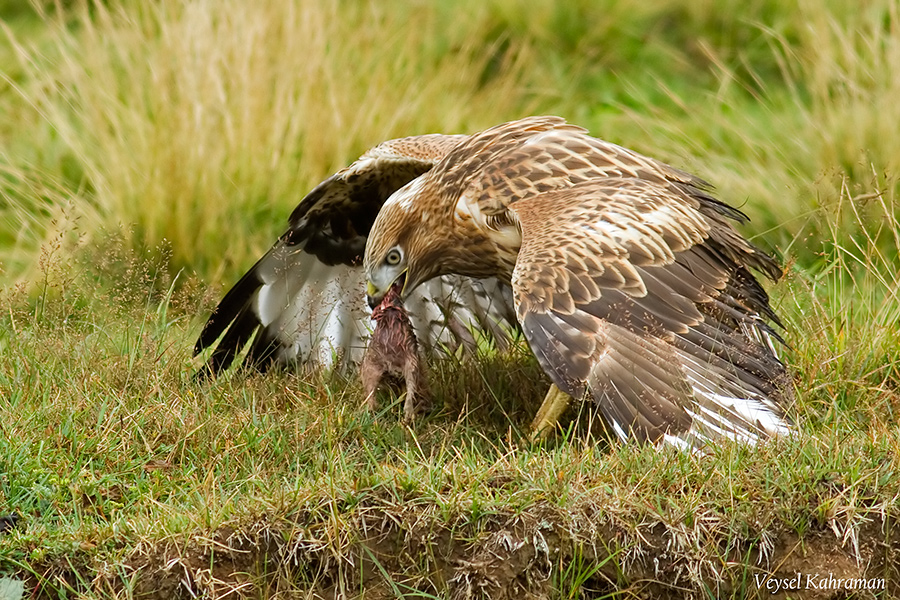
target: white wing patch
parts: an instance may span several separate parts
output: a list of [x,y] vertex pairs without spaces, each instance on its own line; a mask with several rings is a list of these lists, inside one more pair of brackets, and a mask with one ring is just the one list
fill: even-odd
[[[277,248],[260,267],[259,274],[264,283],[257,292],[253,306],[263,326],[278,342],[274,359],[281,364],[301,363],[341,369],[360,363],[372,329],[371,312],[364,300],[365,274],[361,268],[342,265],[327,266],[311,255],[286,247]],[[485,329],[501,346],[507,343],[512,334],[514,315],[511,289],[492,279],[480,280],[451,275],[434,279],[419,286],[405,302],[422,348],[428,355],[443,350],[453,352],[461,344],[471,351],[477,350],[475,330]]]
[[716,380],[718,376],[698,363],[696,359],[687,353],[679,352],[678,357],[696,398],[714,406],[720,407],[719,411],[710,410],[701,402],[689,411],[695,422],[691,433],[698,434],[698,429],[706,428],[722,436],[752,444],[758,441],[759,435],[733,418],[729,417],[729,413],[733,413],[749,424],[753,424],[766,433],[773,436],[789,434],[791,430],[787,422],[769,407],[765,399],[755,394],[736,395],[728,389],[730,382],[726,379]]
[[360,362],[369,330],[367,326],[369,312],[360,291],[364,288],[364,276],[359,269],[343,265],[329,266],[320,262],[313,256],[297,251],[281,253],[280,264],[272,266],[262,277],[266,283],[259,289],[255,302],[256,311],[262,324],[279,342],[275,361],[283,364],[296,361],[301,363],[312,362],[329,368],[348,361],[355,363]]

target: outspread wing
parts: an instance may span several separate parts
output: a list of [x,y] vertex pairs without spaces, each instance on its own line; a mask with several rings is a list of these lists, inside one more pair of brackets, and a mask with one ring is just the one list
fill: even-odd
[[[355,162],[320,183],[300,203],[290,217],[290,226],[271,249],[228,291],[203,328],[195,346],[195,355],[215,345],[206,365],[211,374],[226,369],[250,342],[246,361],[262,370],[274,362],[311,361],[325,365],[360,361],[369,330],[368,313],[364,303],[365,275],[360,266],[369,230],[384,201],[399,188],[430,169],[466,136],[434,134],[391,140],[369,150]],[[420,287],[406,304],[424,350],[475,344],[471,329],[479,329],[503,343],[513,326],[510,286],[497,280],[478,280],[457,276],[445,276]]]
[[[782,406],[791,392],[784,366],[777,357],[771,339],[777,337],[763,318],[778,322],[765,292],[747,268],[759,268],[775,278],[779,271],[773,260],[744,240],[727,221],[737,212],[709,197],[700,181],[656,169],[635,173],[638,167],[622,165],[604,178],[574,182],[569,187],[523,196],[508,204],[521,230],[522,242],[512,279],[517,314],[530,345],[546,372],[562,390],[577,398],[587,395],[594,400],[619,437],[693,444],[723,435],[746,440],[786,430]],[[586,148],[574,149],[582,155],[592,153]]]
[[[591,181],[611,179],[634,179],[663,185],[679,185],[690,195],[703,200],[703,211],[746,223],[747,218],[742,212],[716,199],[708,193],[712,186],[701,178],[623,147],[588,135],[585,129],[568,123],[560,117],[543,116],[527,118],[503,124],[470,137],[452,149],[443,164],[444,168],[435,176],[444,195],[452,199],[459,211],[475,216],[478,226],[489,229],[513,221],[508,207],[522,199]],[[773,275],[778,272],[777,265],[754,255],[748,258],[752,266]],[[736,245],[746,245],[738,233],[731,231]]]

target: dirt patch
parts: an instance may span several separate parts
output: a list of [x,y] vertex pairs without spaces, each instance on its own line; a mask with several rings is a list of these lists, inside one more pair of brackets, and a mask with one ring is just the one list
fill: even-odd
[[[871,518],[852,530],[824,528],[802,535],[785,531],[734,539],[699,538],[687,544],[676,527],[657,523],[637,525],[621,522],[593,506],[565,511],[555,506],[537,505],[519,514],[490,514],[474,520],[459,516],[449,519],[419,508],[372,503],[359,505],[338,524],[304,512],[276,519],[264,517],[243,525],[185,539],[137,546],[125,563],[114,569],[93,564],[84,555],[78,560],[32,567],[47,574],[45,581],[70,581],[72,589],[132,591],[135,598],[156,599],[245,597],[392,598],[415,591],[440,597],[510,599],[566,597],[575,592],[585,599],[619,592],[625,597],[655,599],[726,597],[825,600],[900,596],[899,545],[888,518]],[[53,586],[37,586],[36,597],[56,597]]]

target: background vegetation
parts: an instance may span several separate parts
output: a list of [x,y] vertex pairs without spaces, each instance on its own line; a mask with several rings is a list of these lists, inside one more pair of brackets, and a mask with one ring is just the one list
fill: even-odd
[[[0,510],[19,516],[19,526],[0,535],[0,574],[26,579],[36,596],[109,598],[140,596],[422,596],[681,597],[770,596],[754,576],[800,572],[886,578],[889,598],[897,593],[900,375],[900,228],[897,211],[900,168],[900,5],[892,0],[776,1],[710,0],[347,2],[335,0],[206,0],[19,2],[0,1]],[[382,139],[427,132],[472,132],[522,115],[557,113],[603,137],[700,174],[753,219],[744,233],[785,257],[785,279],[771,291],[785,322],[801,435],[754,451],[726,446],[703,456],[680,456],[645,448],[609,446],[584,415],[574,415],[569,433],[539,447],[529,444],[525,429],[546,381],[524,351],[431,368],[440,410],[411,431],[398,425],[396,403],[374,419],[362,413],[357,382],[323,374],[234,375],[212,385],[194,383],[189,348],[218,296],[270,245],[298,200],[316,183]]]

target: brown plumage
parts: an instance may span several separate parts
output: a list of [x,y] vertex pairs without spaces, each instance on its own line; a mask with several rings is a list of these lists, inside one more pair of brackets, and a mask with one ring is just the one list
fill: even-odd
[[404,404],[404,421],[412,422],[416,413],[426,409],[430,402],[430,395],[414,331],[407,312],[400,297],[399,287],[391,288],[378,305],[373,309],[372,318],[376,325],[360,366],[360,375],[366,395],[366,403],[371,412],[377,409],[377,389],[386,375],[401,379],[406,385],[406,396]]
[[754,443],[758,438],[790,430],[783,409],[792,399],[792,386],[772,342],[778,338],[766,321],[779,323],[766,294],[749,269],[759,270],[774,280],[781,274],[777,262],[744,239],[729,221],[746,221],[744,214],[712,197],[707,182],[663,163],[593,137],[557,117],[532,117],[494,127],[463,140],[431,169],[387,199],[370,232],[364,259],[371,304],[393,286],[402,285],[404,297],[431,278],[452,273],[473,277],[495,277],[512,285],[517,318],[537,359],[557,386],[572,397],[593,400],[621,439],[662,440],[681,446],[696,446],[721,436]]
[[749,441],[790,429],[783,412],[793,396],[789,378],[774,349],[779,338],[768,323],[779,323],[765,292],[750,271],[757,270],[775,280],[781,274],[776,262],[742,237],[731,224],[747,217],[711,196],[711,187],[699,178],[591,135],[557,117],[530,117],[470,135],[426,135],[385,142],[317,185],[292,213],[288,230],[225,296],[198,337],[196,353],[212,347],[206,372],[225,370],[248,344],[247,362],[254,367],[301,362],[346,366],[361,360],[368,328],[361,297],[364,287],[375,304],[396,282],[425,353],[461,345],[474,349],[479,331],[503,345],[519,325],[548,376],[568,395],[594,401],[619,437],[694,445],[722,436]]

